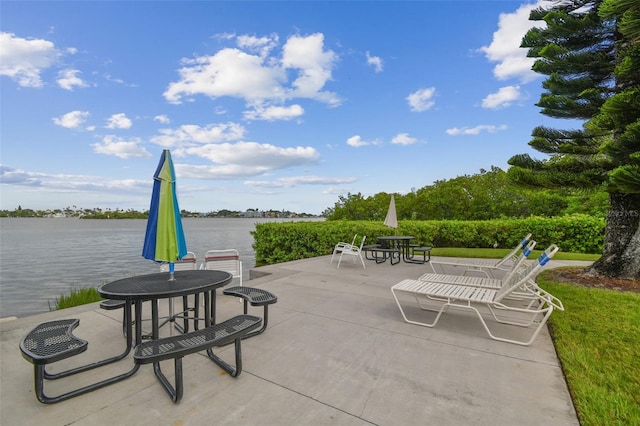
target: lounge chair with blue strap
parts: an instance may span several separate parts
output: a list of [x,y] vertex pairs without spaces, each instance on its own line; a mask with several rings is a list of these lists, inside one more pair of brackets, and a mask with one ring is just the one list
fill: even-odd
[[[433,328],[438,322],[443,313],[452,307],[474,311],[490,337],[495,340],[522,345],[530,345],[538,335],[554,309],[565,310],[560,300],[537,286],[535,279],[540,270],[558,251],[558,246],[552,245],[539,256],[536,262],[522,270],[510,275],[501,288],[497,289],[406,279],[392,286],[391,291],[405,321],[409,323]],[[494,320],[499,323],[528,328],[533,326],[533,332],[529,339],[516,340],[498,336],[491,329],[480,311],[483,306],[487,308]],[[536,306],[514,307],[502,302],[516,290],[529,293],[527,295],[540,301]],[[414,297],[416,303],[410,307],[435,312],[435,317],[430,323],[421,317],[425,314],[420,314],[420,318],[411,310],[406,300],[400,301],[401,295]],[[411,312],[413,319],[409,319],[407,312]]]
[[513,268],[514,264],[518,261],[519,255],[529,242],[532,234],[530,233],[522,239],[508,254],[498,261],[479,259],[442,259],[432,258],[428,264],[431,268],[433,273],[437,273],[435,265],[439,265],[442,270],[444,265],[464,268],[462,275],[466,275],[470,272],[475,272],[483,274],[488,278],[496,278],[493,272],[500,272],[504,273]]
[[519,273],[522,269],[528,267],[526,262],[528,257],[536,246],[536,240],[530,240],[520,253],[510,269],[506,271],[505,277],[501,279],[462,275],[444,274],[426,273],[420,276],[418,280],[430,282],[438,282],[448,284],[465,285],[497,289],[501,288],[507,281],[510,275]]

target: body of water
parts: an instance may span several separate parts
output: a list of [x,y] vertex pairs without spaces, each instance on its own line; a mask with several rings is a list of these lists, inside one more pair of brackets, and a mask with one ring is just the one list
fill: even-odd
[[[67,218],[0,218],[0,317],[16,316],[21,317],[49,311],[55,304],[55,299],[81,287],[96,287],[106,282],[134,275],[159,272],[159,265],[141,256],[147,220],[86,220]],[[243,264],[243,273],[246,281],[249,277],[248,270],[255,266],[255,254],[252,247],[254,237],[249,233],[255,229],[255,224],[270,221],[290,221],[291,219],[261,219],[189,218],[183,220],[188,250],[196,254],[199,265],[203,260],[207,250],[233,248],[239,251]]]

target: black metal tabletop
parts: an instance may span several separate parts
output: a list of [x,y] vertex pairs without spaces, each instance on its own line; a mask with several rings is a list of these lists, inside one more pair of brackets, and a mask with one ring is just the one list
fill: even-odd
[[406,241],[410,240],[415,239],[415,236],[381,236],[376,238],[379,240],[384,241]]
[[232,275],[227,272],[215,270],[195,270],[191,271],[174,271],[174,280],[169,282],[169,273],[167,272],[134,276],[106,283],[98,288],[98,292],[102,298],[135,301],[167,298],[190,295],[196,293],[212,291],[229,283],[232,279]]

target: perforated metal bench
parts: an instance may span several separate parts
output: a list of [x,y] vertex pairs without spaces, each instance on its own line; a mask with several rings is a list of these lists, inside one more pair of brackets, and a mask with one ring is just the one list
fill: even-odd
[[[432,247],[426,246],[415,246],[410,248],[412,249],[411,257],[407,261],[414,263],[425,263],[430,261],[430,252],[432,249]],[[422,253],[422,259],[416,258],[418,257],[418,253]]]
[[[387,259],[389,259],[392,265],[399,263],[401,255],[399,248],[385,248],[378,244],[374,245],[364,246],[362,251],[365,251],[365,257],[369,260],[374,260],[378,264],[386,262]],[[382,252],[381,256],[377,255]],[[370,258],[369,253],[372,253]]]
[[[237,377],[242,372],[241,341],[243,336],[259,327],[262,321],[259,317],[248,315],[239,315],[221,323],[188,333],[144,342],[137,346],[134,355],[135,364],[154,364],[154,372],[173,401],[177,403],[182,399],[183,390],[182,358],[187,355],[205,350],[210,359],[233,377]],[[212,348],[226,345],[235,342],[235,367],[227,363],[214,354]],[[159,361],[174,359],[175,373],[175,386],[170,383],[161,370]]]
[[88,342],[73,335],[73,331],[79,324],[80,319],[65,319],[43,323],[37,326],[22,339],[19,345],[22,355],[25,359],[34,365],[34,379],[35,395],[40,402],[47,404],[55,403],[84,394],[129,377],[136,372],[137,368],[125,373],[57,396],[49,397],[44,393],[44,379],[54,380],[92,369],[122,359],[129,351],[128,349],[121,355],[80,367],[54,374],[48,373],[44,366],[85,352],[88,347]]
[[273,304],[277,302],[277,297],[269,291],[257,288],[244,286],[236,286],[227,288],[222,291],[224,295],[239,297],[243,299],[243,311],[245,315],[248,313],[248,302],[253,306],[263,306],[263,323],[262,328],[244,336],[246,338],[261,334],[267,328],[268,318],[268,305]]

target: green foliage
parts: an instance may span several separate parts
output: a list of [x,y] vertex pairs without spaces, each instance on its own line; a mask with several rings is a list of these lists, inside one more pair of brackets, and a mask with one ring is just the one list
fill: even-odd
[[[510,217],[521,218],[533,215],[549,217],[578,213],[583,213],[604,217],[607,208],[608,198],[601,188],[589,192],[564,189],[556,189],[524,188],[511,181],[507,173],[495,166],[489,171],[481,170],[479,174],[462,176],[449,180],[437,181],[432,185],[415,190],[405,195],[395,194],[396,209],[398,218],[403,220],[489,220]],[[328,220],[361,220],[382,221],[387,213],[391,194],[379,193],[371,197],[365,197],[358,193],[340,197],[334,208],[326,212]],[[606,199],[606,203],[596,201],[588,202],[592,196],[596,200]],[[538,175],[532,172],[534,178]]]
[[547,76],[538,106],[542,107],[542,113],[550,117],[585,120],[581,130],[561,130],[539,127],[533,130],[530,146],[550,157],[542,160],[533,160],[526,154],[513,156],[508,162],[511,166],[508,173],[513,182],[546,188],[567,188],[604,189],[610,193],[609,201],[611,210],[616,215],[608,215],[603,256],[591,266],[591,271],[611,277],[636,277],[640,269],[640,249],[636,237],[640,224],[637,209],[640,199],[640,4],[637,0],[574,0],[561,2],[550,2],[530,12],[530,20],[543,21],[546,25],[533,27],[523,38],[521,46],[529,48],[528,56],[536,58],[533,70]]
[[56,299],[55,306],[55,310],[65,309],[68,308],[85,304],[97,302],[103,300],[98,293],[96,288],[90,287],[88,288],[72,289],[69,295],[61,295],[60,298]]
[[549,320],[552,338],[568,384],[581,425],[625,425],[640,424],[640,359],[637,355],[640,351],[640,312],[637,308],[640,304],[640,294],[598,289],[553,282],[547,278],[548,271],[544,271],[537,277],[537,283],[562,301],[566,310],[562,312],[555,311]]
[[562,251],[580,253],[600,253],[603,246],[604,219],[586,215],[575,215],[550,219],[537,217],[525,219],[509,219],[485,221],[424,221],[404,220],[399,222],[399,227],[396,231],[387,227],[380,221],[346,221],[263,223],[256,224],[256,229],[252,232],[257,266],[277,263],[331,254],[336,242],[343,241],[351,242],[355,233],[360,237],[356,241],[359,245],[361,236],[366,236],[366,244],[376,244],[377,237],[388,235],[412,235],[416,237],[415,243],[434,247],[513,248],[527,233],[532,233],[540,248],[556,243]]

